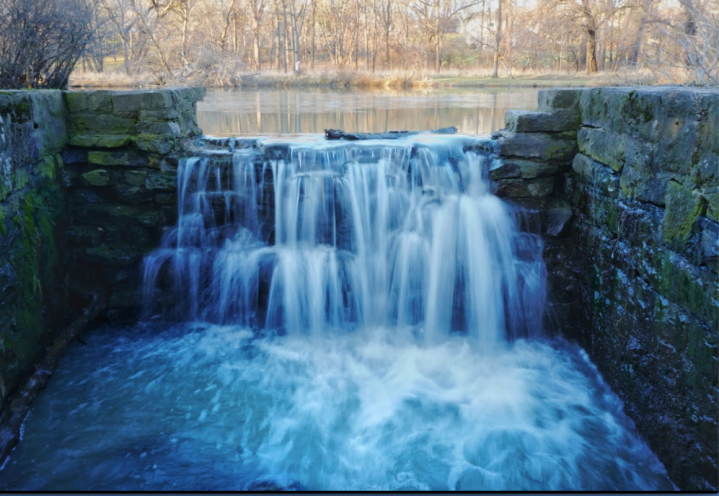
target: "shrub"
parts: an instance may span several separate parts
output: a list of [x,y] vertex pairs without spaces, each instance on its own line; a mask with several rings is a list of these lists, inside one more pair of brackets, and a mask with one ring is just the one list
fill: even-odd
[[69,75],[77,62],[84,52],[92,36],[90,20],[92,12],[88,0],[0,0],[0,88],[66,88]]

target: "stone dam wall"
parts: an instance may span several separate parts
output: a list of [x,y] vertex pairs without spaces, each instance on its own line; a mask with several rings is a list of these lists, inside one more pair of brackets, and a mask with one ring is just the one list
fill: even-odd
[[196,102],[204,97],[204,88],[119,92],[0,91],[0,406],[4,407],[44,355],[44,351],[61,330],[85,307],[91,294],[101,294],[108,299],[107,319],[136,319],[139,302],[136,290],[140,277],[138,265],[144,254],[157,246],[163,226],[173,223],[176,215],[176,168],[188,140],[201,133],[196,122]]
[[[489,172],[494,192],[516,206],[523,228],[543,234],[550,292],[546,323],[583,345],[627,410],[680,489],[717,489],[717,330],[719,326],[719,188],[719,91],[669,88],[602,88],[598,89],[554,89],[540,92],[539,112],[509,111],[506,128],[480,144],[497,155]],[[201,88],[125,92],[72,92],[44,91],[0,93],[0,273],[0,406],[4,404],[42,355],[45,345],[83,308],[92,292],[108,297],[107,320],[133,321],[140,308],[139,287],[141,258],[157,244],[165,227],[174,223],[177,215],[177,165],[181,158],[201,151],[192,138],[200,134],[195,117],[196,102],[205,94]],[[271,178],[263,178],[263,186],[271,189]],[[261,205],[271,214],[273,205]]]
[[[683,490],[717,490],[718,416],[717,362],[719,319],[719,90],[663,88],[601,88],[579,90],[548,90],[540,92],[538,112],[507,112],[506,129],[496,134],[499,146],[501,179],[497,180],[499,195],[514,196],[524,188],[520,202],[540,212],[546,239],[545,258],[548,268],[550,292],[548,319],[585,348],[614,391],[624,400],[626,412],[665,465],[673,481]],[[544,183],[527,175],[537,163],[548,175]]]

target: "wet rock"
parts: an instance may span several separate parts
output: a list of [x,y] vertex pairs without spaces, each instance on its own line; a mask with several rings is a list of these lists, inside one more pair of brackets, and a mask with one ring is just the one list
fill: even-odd
[[589,157],[580,153],[575,156],[572,167],[579,180],[595,188],[603,194],[612,197],[617,197],[619,190],[619,176],[613,172],[610,168],[593,160]]
[[652,203],[656,205],[664,205],[666,191],[669,181],[675,176],[671,173],[665,172],[657,172],[641,167],[626,165],[623,169],[620,178],[620,185],[623,196],[629,199]]
[[554,178],[550,177],[548,178],[526,179],[503,179],[492,183],[492,188],[495,194],[500,197],[511,198],[539,198],[548,196],[552,193],[554,186]]
[[489,178],[495,181],[502,179],[515,178],[519,178],[521,174],[519,167],[515,164],[506,161],[501,159],[494,159],[489,170]]
[[571,223],[573,216],[572,208],[566,201],[552,201],[545,208],[543,222],[545,235],[552,237],[565,237],[569,235],[571,230]]

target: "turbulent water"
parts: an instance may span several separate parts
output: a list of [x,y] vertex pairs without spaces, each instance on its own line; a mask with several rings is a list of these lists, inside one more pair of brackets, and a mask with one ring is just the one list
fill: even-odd
[[284,146],[285,156],[270,160],[273,143],[235,150],[230,159],[191,158],[181,162],[178,174],[178,222],[144,263],[145,323],[129,328],[104,328],[87,335],[87,345],[74,345],[26,421],[22,440],[0,473],[0,489],[129,490],[175,489],[420,490],[650,490],[673,488],[661,464],[635,432],[622,407],[582,350],[559,339],[549,339],[542,327],[545,273],[540,236],[519,231],[510,209],[490,192],[486,177],[492,161],[463,137],[428,137],[356,144],[294,142]]

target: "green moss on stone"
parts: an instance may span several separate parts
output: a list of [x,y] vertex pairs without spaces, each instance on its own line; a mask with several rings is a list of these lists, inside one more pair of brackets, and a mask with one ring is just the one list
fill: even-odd
[[120,134],[116,135],[108,134],[104,135],[84,134],[77,134],[72,137],[70,141],[70,145],[81,147],[117,148],[120,147],[125,146],[131,142],[131,136],[127,134]]
[[130,134],[135,131],[136,120],[123,118],[114,115],[91,113],[82,113],[70,115],[71,129],[71,139],[78,134],[105,134],[114,135]]
[[147,161],[144,157],[127,151],[118,151],[114,152],[108,151],[89,151],[87,162],[94,165],[107,166],[126,166],[145,165]]
[[54,180],[56,176],[55,160],[53,156],[45,156],[39,164],[39,168],[40,174],[43,179]]
[[665,210],[663,222],[663,232],[664,240],[671,244],[678,242],[684,242],[688,240],[692,233],[696,222],[698,218],[703,212],[705,204],[703,199],[699,194],[674,181],[668,183],[665,199]]
[[135,140],[138,148],[144,151],[163,155],[171,152],[173,143],[167,135],[143,133],[138,135]]
[[88,96],[87,92],[79,91],[64,91],[65,101],[67,102],[68,108],[71,113],[76,113],[86,111],[88,108]]
[[96,169],[83,174],[81,176],[88,185],[95,186],[100,186],[98,187],[106,186],[110,183],[111,177],[107,170],[101,169]]

